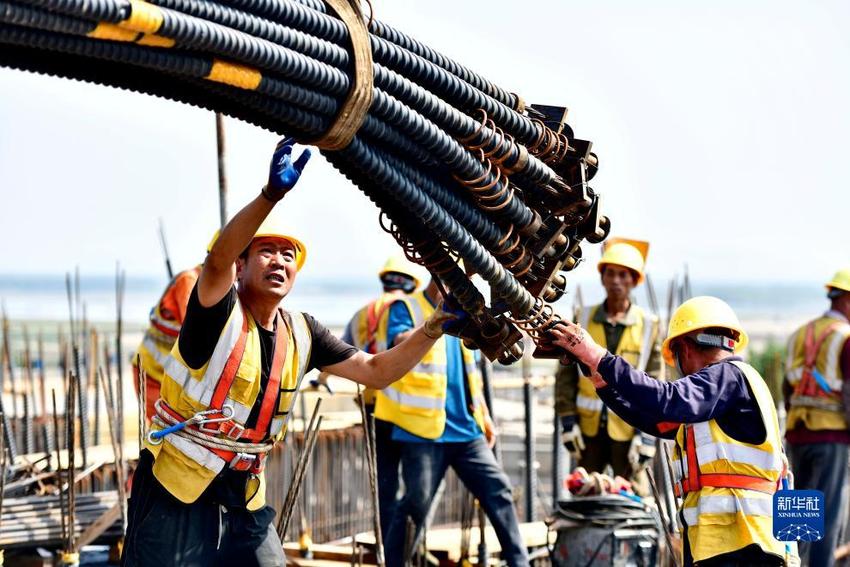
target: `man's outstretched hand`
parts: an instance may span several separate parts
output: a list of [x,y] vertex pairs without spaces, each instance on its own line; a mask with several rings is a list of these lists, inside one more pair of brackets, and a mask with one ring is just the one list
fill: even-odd
[[271,201],[276,202],[283,198],[296,184],[306,164],[311,156],[311,150],[307,147],[293,163],[292,158],[292,152],[295,141],[288,137],[281,140],[277,145],[271,161],[268,182],[262,194]]
[[607,350],[596,343],[586,330],[575,324],[567,321],[559,321],[548,330],[548,337],[553,345],[560,348],[574,356],[578,361],[588,367],[591,373],[595,373],[601,359],[607,354]]

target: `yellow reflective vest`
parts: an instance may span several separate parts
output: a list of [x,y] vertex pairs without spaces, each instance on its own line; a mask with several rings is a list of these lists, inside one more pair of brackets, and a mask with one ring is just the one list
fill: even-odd
[[[183,317],[191,291],[198,279],[201,269],[200,265],[194,268],[180,272],[172,279],[156,305],[151,311],[149,319],[149,325],[137,350],[137,355],[141,368],[145,371],[147,378],[158,383],[162,381],[163,368],[182,327]],[[135,355],[132,360],[137,360]]]
[[[437,439],[444,433],[446,422],[447,363],[446,348],[446,339],[441,337],[412,371],[386,388],[377,392],[375,410],[375,417],[392,423],[412,434],[428,439]],[[481,375],[475,361],[473,352],[461,344],[462,354],[473,416],[479,427],[484,431],[484,404]],[[418,326],[432,314],[434,309],[422,291],[410,295],[408,305],[412,309],[414,326]]]
[[841,394],[844,378],[840,364],[841,354],[845,343],[850,337],[850,324],[843,318],[833,317],[830,312],[798,329],[789,339],[785,371],[786,379],[793,388],[793,393],[790,398],[786,430],[793,430],[801,425],[810,431],[827,430],[844,430],[848,428]]
[[[615,354],[620,356],[633,366],[641,370],[645,369],[658,335],[658,319],[634,304],[630,308],[630,315],[634,314],[635,322],[625,328]],[[579,376],[576,405],[580,429],[585,436],[594,437],[598,434],[604,404],[597,394],[596,389],[591,380],[580,371]],[[597,311],[604,308],[601,304],[584,310],[578,317],[579,324],[587,330],[596,343],[603,346],[607,344],[603,324],[594,321]],[[635,435],[635,429],[611,411],[607,413],[607,433],[613,441],[630,441]]]
[[772,498],[788,468],[783,452],[774,401],[763,379],[755,369],[743,362],[732,361],[743,373],[757,402],[766,431],[765,441],[759,444],[744,443],[727,435],[715,420],[678,426],[673,466],[677,494],[684,495],[681,512],[692,557],[697,562],[755,544],[765,552],[785,557],[785,544],[776,540],[772,532]]
[[[407,297],[403,292],[385,292],[376,299],[357,311],[347,325],[346,336],[352,340],[352,346],[369,353],[376,354],[392,347],[386,343],[390,307],[397,301],[403,302],[408,309],[411,317],[415,322],[414,313]],[[375,389],[367,388],[363,392],[364,402],[367,406],[375,404]]]
[[[262,364],[261,345],[257,324],[248,310],[237,301],[222,331],[209,361],[197,370],[189,368],[180,355],[179,338],[166,362],[160,398],[174,411],[185,419],[218,403],[232,406],[234,412],[232,425],[236,428],[244,427],[259,394]],[[165,437],[160,445],[145,444],[155,457],[153,472],[157,479],[171,494],[184,503],[193,503],[229,463],[208,448],[173,434]],[[277,345],[286,347],[284,356],[277,347],[272,369],[281,368],[277,377],[269,376],[269,382],[279,381],[277,402],[270,410],[265,431],[260,432],[264,439],[276,441],[283,437],[287,420],[309,361],[312,344],[311,332],[303,314],[279,311],[277,318]],[[255,482],[249,483],[246,498],[248,510],[256,510],[265,506],[265,481],[261,472]],[[228,364],[236,366],[235,374],[226,371]],[[229,384],[219,384],[228,375],[233,377]],[[225,432],[218,437],[227,438]]]

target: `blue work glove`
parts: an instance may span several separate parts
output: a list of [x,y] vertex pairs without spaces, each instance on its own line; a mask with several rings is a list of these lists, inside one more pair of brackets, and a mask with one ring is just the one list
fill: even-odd
[[323,388],[329,393],[327,394],[333,395],[334,391],[328,383],[317,378],[314,378],[309,381],[311,387],[317,390]]
[[561,415],[560,418],[561,430],[564,432],[572,430],[573,426],[577,423],[577,419],[576,415]]
[[445,321],[442,326],[444,332],[449,335],[458,336],[458,332],[464,328],[469,319],[469,314],[462,308],[460,304],[454,296],[450,294],[442,301],[442,310],[452,316],[452,317]]
[[280,200],[294,187],[311,155],[311,150],[307,147],[296,160],[292,162],[292,150],[295,142],[292,138],[288,137],[281,140],[277,145],[270,164],[268,183],[263,189],[263,195],[272,202],[276,202]]

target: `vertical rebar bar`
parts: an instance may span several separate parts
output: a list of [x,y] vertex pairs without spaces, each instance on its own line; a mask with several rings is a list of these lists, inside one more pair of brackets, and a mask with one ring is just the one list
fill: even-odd
[[[80,376],[80,359],[75,311],[75,305],[79,305],[79,271],[77,268],[76,277],[76,287],[72,288],[70,272],[66,274],[66,288],[68,300],[69,312],[69,320],[70,330],[69,335],[72,354],[73,371],[72,375]],[[86,457],[85,452],[85,446],[81,445],[82,453],[83,466],[85,466]],[[74,300],[74,288],[77,292],[77,301]],[[79,402],[81,405],[81,394],[79,394],[80,399]],[[66,429],[70,428],[66,423]],[[67,388],[70,392],[71,387]]]
[[124,364],[122,345],[123,309],[126,275],[124,271],[120,270],[120,265],[116,263],[116,325],[115,352],[116,358],[115,362],[117,378],[116,389],[116,406],[117,414],[120,418],[117,424],[117,428],[118,438],[123,445],[125,439],[124,434],[124,401],[123,362]]
[[225,157],[226,153],[223,117],[222,113],[216,113],[215,117],[216,122],[217,155],[219,190],[219,207],[220,225],[223,229],[227,221],[227,181],[225,165]]
[[6,411],[3,400],[3,394],[5,390],[5,379],[0,390],[0,413],[2,416],[4,440],[13,463],[18,454],[17,447],[11,420],[14,416],[15,407],[14,394],[14,371],[11,356],[8,319],[5,310],[5,306],[3,306],[2,314],[3,340],[2,358],[4,359],[8,370],[9,384],[12,392],[11,417]]
[[120,442],[117,438],[117,420],[114,409],[114,401],[111,397],[111,389],[109,385],[108,380],[102,368],[98,368],[98,375],[101,387],[103,389],[105,405],[107,410],[108,429],[114,457],[114,466],[116,477],[117,489],[121,506],[122,529],[126,530],[127,519],[125,487],[123,469],[123,453]]
[[524,514],[526,523],[534,521],[534,498],[537,489],[536,474],[534,465],[535,449],[535,444],[532,415],[533,397],[532,385],[530,348],[526,348],[522,361],[525,438],[525,492],[524,496],[525,506]]
[[66,507],[66,500],[64,491],[62,490],[61,459],[61,440],[60,429],[56,399],[56,390],[51,388],[53,416],[53,435],[55,444],[56,458],[56,470],[59,490],[59,494],[62,540],[67,542]]
[[67,439],[66,444],[68,465],[67,472],[68,534],[66,545],[66,551],[72,554],[75,550],[75,538],[76,534],[75,515],[75,483],[76,457],[75,453],[76,421],[76,404],[79,399],[78,391],[79,383],[79,376],[71,373],[68,383],[68,390],[66,412],[66,423]]
[[99,369],[98,361],[99,355],[99,338],[96,330],[92,327],[89,332],[89,363],[88,372],[87,391],[93,390],[93,415],[92,434],[91,438],[93,447],[100,442],[100,390],[97,383],[97,373]]
[[24,390],[22,394],[23,414],[23,442],[26,454],[30,454],[35,452],[34,409],[34,379],[32,375],[32,360],[30,347],[28,330],[25,326],[23,329],[24,351],[24,365],[23,384]]
[[379,567],[383,567],[384,563],[384,555],[382,533],[381,533],[380,510],[378,494],[377,464],[376,457],[374,427],[374,423],[370,423],[368,414],[365,407],[365,402],[362,393],[358,388],[358,403],[361,415],[366,450],[367,468],[373,512],[373,527],[375,535],[376,549],[376,562]]

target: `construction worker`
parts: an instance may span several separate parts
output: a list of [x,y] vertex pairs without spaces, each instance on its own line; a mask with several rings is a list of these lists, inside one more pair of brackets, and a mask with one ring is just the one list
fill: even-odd
[[[409,374],[376,394],[375,417],[393,423],[392,439],[396,442],[400,452],[404,492],[384,538],[387,567],[400,567],[408,564],[405,555],[408,518],[415,527],[414,542],[419,539],[439,486],[448,468],[454,469],[460,479],[478,500],[492,523],[501,546],[501,559],[511,566],[528,566],[528,555],[520,532],[509,479],[496,460],[492,450],[496,440],[496,429],[483,398],[481,377],[474,352],[466,348],[458,338],[446,336],[437,342]],[[432,280],[423,292],[414,294],[407,305],[397,301],[390,308],[386,342],[393,345],[406,340],[413,329],[433,313],[441,295],[436,282]]]
[[[655,440],[632,427],[615,414],[611,414],[597,395],[590,378],[583,373],[574,362],[559,366],[555,382],[556,405],[562,428],[562,440],[576,463],[590,472],[604,473],[607,466],[611,466],[613,474],[638,481],[636,487],[641,493],[647,489],[641,473],[655,455]],[[588,331],[597,343],[626,359],[631,364],[657,378],[662,375],[663,367],[660,351],[658,318],[634,304],[631,295],[634,288],[643,282],[649,242],[617,238],[608,240],[598,267],[606,298],[601,304],[579,311],[576,318],[580,325]]]
[[732,309],[718,298],[703,296],[688,300],[676,309],[670,320],[668,335],[661,348],[665,362],[678,368],[683,377],[673,382],[658,381],[598,344],[585,329],[572,323],[560,322],[549,332],[552,342],[583,364],[597,392],[608,408],[630,424],[653,435],[674,439],[676,444],[673,465],[676,494],[683,498],[680,510],[684,541],[684,564],[703,567],[784,565],[794,557],[794,545],[777,541],[772,534],[772,497],[787,473],[774,401],[765,383],[757,371],[734,354],[746,347],[748,339]]
[[[164,364],[179,334],[185,315],[190,294],[196,283],[201,271],[202,265],[200,264],[192,268],[180,272],[172,278],[156,305],[151,309],[148,327],[138,348],[132,359],[134,376],[134,386],[138,395],[140,382],[140,367],[144,370],[146,378],[145,382],[146,420],[149,421],[154,412],[154,404],[159,397]],[[217,230],[207,248],[207,254],[218,235]]]
[[833,556],[847,512],[847,498],[844,494],[848,479],[847,468],[850,438],[850,336],[850,268],[839,270],[826,285],[830,308],[821,316],[805,324],[792,334],[788,344],[784,391],[787,414],[786,437],[796,488],[820,490],[824,493],[825,511],[824,524],[826,532],[822,540],[801,544],[801,557],[811,565],[830,566],[834,564]]
[[[373,354],[387,350],[387,327],[390,307],[399,302],[412,318],[414,313],[409,297],[420,285],[415,266],[402,257],[390,256],[378,274],[383,290],[381,295],[357,311],[346,327],[342,340],[360,349]],[[382,533],[386,535],[395,510],[399,485],[399,472],[400,454],[397,446],[392,439],[392,423],[380,419],[374,419],[378,484],[379,512]],[[375,390],[366,389],[363,393],[367,414],[374,416]]]
[[135,473],[122,564],[151,566],[178,565],[285,565],[282,546],[272,524],[276,512],[265,503],[264,459],[276,441],[281,438],[303,374],[314,367],[381,389],[405,374],[428,352],[442,334],[442,324],[453,317],[439,308],[400,345],[375,356],[362,352],[332,336],[327,329],[307,314],[283,311],[279,304],[289,292],[306,256],[305,245],[268,216],[275,205],[293,188],[310,156],[308,149],[292,162],[292,142],[287,139],[278,144],[271,163],[269,181],[260,194],[246,206],[225,226],[207,257],[188,304],[181,332],[165,367],[156,413]]

